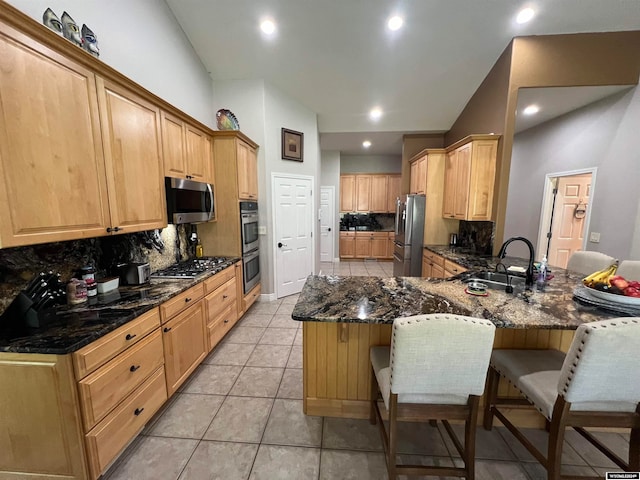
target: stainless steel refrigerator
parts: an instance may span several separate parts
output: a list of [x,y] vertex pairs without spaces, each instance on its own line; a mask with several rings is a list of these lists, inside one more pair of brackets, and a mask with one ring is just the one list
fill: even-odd
[[396,208],[394,254],[394,276],[421,276],[422,264],[423,243],[426,197],[423,195],[415,195],[403,195],[397,201]]

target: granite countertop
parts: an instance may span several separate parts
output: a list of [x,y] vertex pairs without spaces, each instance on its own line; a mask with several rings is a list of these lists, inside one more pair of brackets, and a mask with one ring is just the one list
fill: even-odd
[[[465,285],[462,280],[475,271],[484,270],[485,266],[474,266],[474,261],[487,266],[497,263],[497,258],[468,258],[458,252],[457,260],[450,258],[471,271],[449,279],[427,279],[416,277],[393,277],[389,278],[369,277],[309,276],[292,314],[295,320],[306,321],[361,323],[392,323],[395,318],[428,313],[448,313],[464,315],[491,320],[499,328],[575,329],[582,323],[621,316],[599,310],[592,306],[583,305],[573,300],[573,290],[580,282],[581,277],[554,267],[554,277],[549,282],[544,292],[528,291],[515,295],[489,289],[487,297],[473,296],[465,293]],[[506,257],[505,265],[527,265],[527,260]]]
[[[0,326],[0,352],[56,354],[66,354],[74,352],[150,310],[197,284],[214,275],[214,273],[205,273],[194,279],[151,279],[148,284],[136,286],[124,286],[115,291],[89,299],[87,303],[76,306],[64,306],[52,311],[52,319],[46,327],[38,329],[27,328],[22,325],[10,325]],[[240,259],[233,259],[227,269]]]

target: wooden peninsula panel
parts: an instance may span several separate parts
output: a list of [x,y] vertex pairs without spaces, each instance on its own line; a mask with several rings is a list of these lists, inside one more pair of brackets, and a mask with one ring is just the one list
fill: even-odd
[[[371,370],[369,352],[370,347],[380,345],[390,345],[392,324],[380,324],[318,322],[307,321],[303,325],[303,408],[306,415],[369,419]],[[497,329],[494,344],[495,349],[514,348],[532,348],[537,349],[554,348],[567,352],[574,335],[574,330],[528,329]],[[529,406],[509,409],[511,418],[519,425],[540,428],[544,426],[543,418]],[[499,395],[518,397],[520,393],[502,378],[499,389]]]

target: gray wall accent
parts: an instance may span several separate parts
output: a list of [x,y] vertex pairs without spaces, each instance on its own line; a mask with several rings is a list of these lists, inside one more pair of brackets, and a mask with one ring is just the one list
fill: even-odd
[[96,34],[100,51],[100,60],[176,107],[212,128],[216,125],[210,76],[166,3],[158,0],[111,0],[103,2],[70,0],[8,0],[12,5],[41,23],[43,13],[49,6],[59,18],[66,10],[80,28],[84,22]]
[[320,186],[335,186],[335,196],[334,200],[335,210],[334,214],[335,220],[335,224],[333,228],[334,233],[334,257],[339,259],[339,224],[340,220],[339,216],[340,202],[340,175],[341,155],[339,151],[321,151],[321,165]]
[[[524,236],[536,243],[538,234],[542,198],[545,174],[597,167],[596,183],[592,196],[590,231],[601,233],[600,243],[587,242],[587,250],[598,251],[622,259],[640,259],[640,150],[638,146],[638,126],[640,122],[640,90],[638,87],[611,96],[519,134],[515,136],[511,166],[505,226],[505,237]],[[510,254],[524,254],[515,243],[509,249]]]
[[340,173],[344,174],[349,173],[401,173],[402,163],[402,158],[400,155],[396,156],[378,156],[374,155],[362,156],[352,156],[342,155],[340,161]]

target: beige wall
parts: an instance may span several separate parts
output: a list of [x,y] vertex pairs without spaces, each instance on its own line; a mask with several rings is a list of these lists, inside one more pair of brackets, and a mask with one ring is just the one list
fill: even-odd
[[590,33],[581,34],[522,37],[514,39],[500,57],[445,137],[445,144],[449,145],[469,134],[494,133],[503,135],[499,144],[494,203],[494,219],[496,223],[495,248],[498,249],[503,240],[511,157],[513,142],[518,89],[522,87],[548,87],[602,85],[637,85],[640,72],[640,31],[622,32]]

